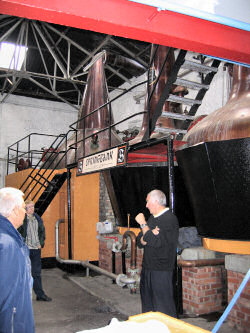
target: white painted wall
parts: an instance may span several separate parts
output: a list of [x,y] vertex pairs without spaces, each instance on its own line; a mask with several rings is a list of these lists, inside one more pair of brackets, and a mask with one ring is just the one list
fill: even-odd
[[[56,135],[68,132],[70,124],[77,120],[78,111],[64,103],[58,102],[54,102],[38,99],[10,95],[7,100],[0,104],[0,187],[3,187],[7,168],[7,161],[8,147],[17,141],[32,133],[37,133],[52,134]],[[40,149],[43,147],[49,147],[53,139],[52,137],[48,138],[40,136],[32,135],[31,138],[31,150]],[[27,151],[27,140],[20,145],[19,149]],[[14,171],[14,166],[11,167],[10,173]],[[15,155],[14,151],[11,155]]]
[[[144,111],[144,107],[145,97],[142,97],[139,104],[135,102],[134,96],[141,95],[145,93],[146,89],[146,83],[137,87],[113,102],[112,103],[113,118],[115,123],[123,119],[139,112]],[[125,123],[119,124],[121,125],[116,126],[116,129],[121,131],[136,126],[140,127],[142,122],[143,116],[141,115],[130,119]],[[139,77],[131,79],[131,84],[126,83],[119,87],[123,89],[128,89],[137,84],[146,80],[147,78],[146,74]],[[121,93],[121,91],[113,91],[110,95],[110,99],[112,99]]]

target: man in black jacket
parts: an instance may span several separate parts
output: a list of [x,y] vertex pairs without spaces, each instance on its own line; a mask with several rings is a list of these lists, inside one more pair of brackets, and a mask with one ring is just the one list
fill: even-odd
[[174,317],[176,317],[176,310],[173,295],[173,286],[172,277],[176,258],[178,235],[179,226],[177,218],[166,206],[166,196],[161,190],[154,190],[148,193],[146,200],[147,202],[146,206],[152,214],[146,223],[144,215],[140,212],[135,218],[142,229],[137,238],[137,244],[139,248],[144,248],[140,286],[142,308],[142,312],[154,311],[158,311]]
[[33,289],[37,297],[37,301],[51,301],[52,299],[46,295],[42,287],[41,272],[41,250],[44,246],[45,240],[45,228],[42,220],[40,216],[34,212],[34,202],[30,200],[25,200],[26,209],[26,213],[23,224],[18,230],[23,237],[30,251],[30,255],[32,274],[34,281],[33,285]]

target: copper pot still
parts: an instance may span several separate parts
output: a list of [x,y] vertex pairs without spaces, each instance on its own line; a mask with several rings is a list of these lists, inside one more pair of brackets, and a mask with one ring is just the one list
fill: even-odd
[[[110,134],[108,129],[101,132],[99,131],[113,124],[113,119],[111,106],[107,104],[109,100],[108,95],[108,90],[106,78],[105,76],[104,65],[107,59],[107,54],[104,50],[95,56],[89,69],[87,83],[84,93],[80,110],[79,111],[79,119],[81,119],[78,123],[77,127],[78,131],[78,142],[82,140],[84,133],[84,138],[90,137],[78,144],[77,154],[78,158],[101,151],[108,148],[119,144],[122,142],[120,138],[116,133],[115,128],[113,127]],[[93,112],[99,108],[99,110],[93,113]]]
[[228,101],[226,105],[210,114],[191,128],[182,140],[187,141],[188,147],[203,142],[220,141],[250,137],[250,68],[237,65],[233,65],[233,72],[232,89]]

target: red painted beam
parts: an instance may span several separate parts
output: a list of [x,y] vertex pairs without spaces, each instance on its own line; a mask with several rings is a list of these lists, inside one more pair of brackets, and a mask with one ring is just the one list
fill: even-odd
[[162,11],[158,12],[156,8],[131,2],[127,0],[75,0],[71,1],[65,0],[0,0],[0,13],[44,21],[93,31],[165,45],[201,53],[234,61],[243,63],[250,64],[250,32],[238,29],[212,22],[169,11]]

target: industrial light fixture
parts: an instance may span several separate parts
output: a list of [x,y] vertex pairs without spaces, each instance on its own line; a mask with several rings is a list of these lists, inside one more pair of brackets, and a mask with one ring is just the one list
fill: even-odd
[[4,68],[11,69],[20,70],[24,61],[26,52],[27,52],[28,48],[24,46],[6,42],[1,42],[0,45],[0,68]]

